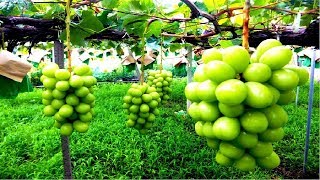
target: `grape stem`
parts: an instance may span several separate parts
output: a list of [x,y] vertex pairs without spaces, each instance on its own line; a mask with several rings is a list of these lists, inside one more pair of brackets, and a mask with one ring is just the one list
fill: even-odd
[[160,44],[160,63],[159,70],[160,68],[160,73],[162,73],[163,67],[163,48],[162,50],[163,46],[163,37],[161,33]]
[[250,15],[249,17],[250,7],[250,0],[246,0],[245,3],[243,10],[244,15],[243,20],[243,32],[242,45],[245,49],[249,50],[249,23]]
[[148,21],[148,23],[145,28],[141,38],[142,49],[141,60],[141,67],[140,82],[142,86],[144,82],[144,67],[145,51],[145,34],[147,33],[148,29],[152,22],[156,21],[157,20],[159,19],[152,19]]
[[68,64],[68,69],[70,73],[72,70],[71,54],[70,35],[70,9],[71,1],[73,0],[67,0],[66,7],[66,21],[65,19],[66,25],[66,34],[67,44],[67,48]]

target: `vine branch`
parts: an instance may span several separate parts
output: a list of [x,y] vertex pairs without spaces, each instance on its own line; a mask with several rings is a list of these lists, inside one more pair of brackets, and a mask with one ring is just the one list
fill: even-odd
[[[251,9],[252,11],[260,9],[268,9],[276,11],[280,11],[285,12],[291,14],[297,14],[300,12],[298,11],[296,11],[284,9],[279,8],[275,6],[274,5],[274,4],[278,4],[279,2],[275,3],[273,3],[268,5],[262,6],[251,6]],[[214,17],[217,18],[223,14],[225,13],[229,13],[235,10],[239,10],[245,8],[241,6],[238,7],[233,7],[219,11],[218,13],[214,14]],[[301,15],[312,14],[319,15],[319,8],[315,8],[317,9],[312,9],[307,11],[301,12]]]
[[194,3],[188,0],[180,0],[183,2],[190,8],[191,12],[191,17],[190,17],[191,19],[196,18],[200,16],[204,17],[210,21],[208,22],[212,22],[215,28],[215,31],[217,34],[221,32],[219,25],[219,23],[217,21],[216,17],[209,14],[200,10]]

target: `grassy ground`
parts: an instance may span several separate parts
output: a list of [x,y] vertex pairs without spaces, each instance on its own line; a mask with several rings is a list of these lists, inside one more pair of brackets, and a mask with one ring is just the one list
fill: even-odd
[[[283,141],[274,144],[274,148],[282,160],[280,167],[274,170],[263,170],[259,168],[252,172],[241,172],[231,167],[222,167],[214,162],[214,151],[207,147],[204,139],[196,135],[193,129],[194,122],[188,118],[184,119],[175,116],[174,112],[186,109],[186,100],[183,94],[183,90],[186,83],[185,79],[174,80],[172,87],[174,91],[168,104],[162,106],[161,113],[156,122],[156,126],[146,135],[140,135],[136,130],[124,127],[126,118],[121,108],[123,96],[127,90],[130,84],[104,84],[97,87],[95,93],[97,98],[95,110],[97,114],[87,134],[74,133],[70,139],[71,155],[73,170],[73,177],[77,179],[107,179],[111,178],[138,179],[142,178],[175,179],[197,178],[202,179],[225,178],[257,179],[284,178],[301,178],[301,172],[303,164],[303,154],[304,148],[308,98],[308,86],[301,87],[299,104],[297,107],[293,104],[285,107],[289,114],[289,121],[285,128],[286,135]],[[8,100],[0,100],[0,179],[63,179],[63,170],[59,131],[52,127],[53,122],[52,118],[42,117],[41,90],[37,88],[34,92],[20,94],[16,99]],[[315,86],[315,97],[313,105],[312,124],[308,165],[308,177],[319,178],[319,85]]]

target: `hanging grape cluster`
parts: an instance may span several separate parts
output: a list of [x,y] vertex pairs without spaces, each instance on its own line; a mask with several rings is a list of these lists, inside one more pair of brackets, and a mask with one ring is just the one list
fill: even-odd
[[269,39],[264,41],[257,47],[257,51],[250,56],[247,50],[239,46],[234,46],[223,49],[217,49],[213,48],[204,51],[202,58],[203,64],[197,67],[193,79],[194,81],[187,85],[185,89],[185,95],[192,103],[188,109],[188,114],[196,121],[195,126],[195,130],[198,135],[206,138],[208,146],[217,150],[215,159],[217,163],[226,166],[233,166],[238,169],[245,171],[249,171],[254,170],[257,166],[268,169],[276,168],[280,163],[280,159],[272,145],[272,143],[282,140],[285,135],[284,127],[288,120],[288,115],[282,106],[291,103],[295,97],[295,93],[294,89],[299,85],[303,85],[308,81],[309,75],[307,70],[298,66],[288,65],[292,57],[292,52],[290,48],[282,45],[279,41],[273,39]]
[[148,74],[147,81],[147,83],[148,85],[156,88],[156,90],[159,94],[163,103],[170,99],[170,94],[172,91],[172,89],[170,87],[172,80],[172,72],[165,70],[150,70]]
[[54,63],[50,63],[43,68],[42,72],[41,81],[45,89],[42,93],[42,102],[45,106],[43,112],[45,116],[53,116],[55,122],[54,126],[61,129],[60,130],[61,135],[70,136],[74,130],[81,133],[87,132],[90,122],[95,114],[93,109],[95,101],[95,97],[93,94],[93,87],[97,82],[96,78],[92,76],[92,72],[89,66],[85,64],[80,65],[75,67],[71,73],[65,69],[59,69],[58,65]]
[[157,108],[161,100],[159,93],[157,93],[156,88],[152,87],[145,83],[141,85],[142,84],[133,83],[123,98],[123,107],[128,119],[126,123],[127,127],[132,127],[138,130],[143,134],[147,133],[147,130],[152,127],[157,115],[159,115],[159,109]]

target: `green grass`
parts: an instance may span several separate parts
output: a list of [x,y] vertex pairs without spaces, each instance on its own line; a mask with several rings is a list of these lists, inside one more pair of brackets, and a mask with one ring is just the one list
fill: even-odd
[[[215,152],[206,145],[205,139],[196,135],[193,128],[194,122],[189,118],[184,119],[176,116],[174,112],[186,109],[186,100],[183,93],[186,83],[185,79],[174,80],[172,85],[173,91],[169,103],[161,106],[161,114],[157,118],[155,125],[146,135],[139,134],[137,130],[125,127],[126,117],[122,111],[122,98],[128,89],[130,84],[119,84],[109,83],[100,85],[94,90],[97,98],[95,109],[97,114],[90,126],[89,131],[85,134],[74,133],[70,139],[70,147],[73,170],[73,177],[77,179],[151,179],[184,179],[195,178],[202,179],[225,178],[249,179],[294,178],[300,177],[303,164],[303,154],[304,148],[308,98],[308,85],[300,87],[300,101],[297,107],[293,104],[285,107],[289,115],[289,121],[285,127],[286,136],[282,141],[273,144],[282,161],[280,167],[275,170],[263,170],[259,168],[252,172],[241,172],[231,167],[222,167],[214,162]],[[63,179],[63,169],[59,130],[52,127],[54,119],[42,116],[41,93],[41,88],[33,92],[20,94],[16,99],[6,100],[0,100],[0,179]],[[315,88],[315,96],[313,105],[312,122],[308,167],[309,177],[318,178],[319,160],[319,83]]]

